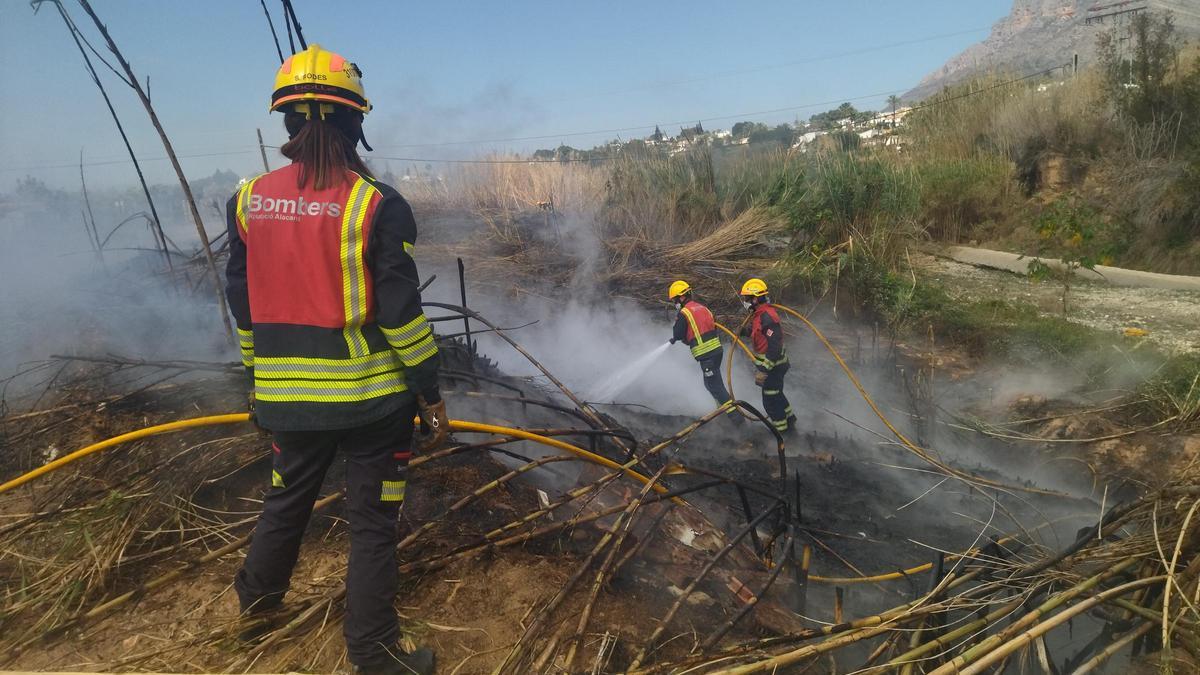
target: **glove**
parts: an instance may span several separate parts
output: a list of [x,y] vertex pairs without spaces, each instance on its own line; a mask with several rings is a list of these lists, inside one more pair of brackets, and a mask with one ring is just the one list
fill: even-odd
[[768,375],[766,371],[758,370],[755,374],[755,384],[758,386],[763,387],[765,384]]
[[426,453],[440,448],[445,442],[449,432],[449,423],[444,399],[432,404],[427,403],[424,397],[419,395],[417,399],[419,409],[418,414],[422,423],[422,429],[425,433],[418,439],[415,445],[418,453]]
[[669,344],[673,345],[674,344],[679,340],[673,336],[669,341]]
[[258,424],[256,412],[256,400],[254,390],[252,389],[248,392],[247,399],[247,410],[249,414],[249,421],[256,429],[260,436],[268,436],[270,432]]

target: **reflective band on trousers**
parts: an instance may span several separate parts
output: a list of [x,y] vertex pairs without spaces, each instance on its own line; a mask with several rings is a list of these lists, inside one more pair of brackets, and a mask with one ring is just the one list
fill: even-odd
[[696,344],[691,347],[691,352],[694,357],[698,358],[721,347],[719,338],[715,336],[703,341],[701,332],[690,309],[685,307],[680,310],[687,320]]
[[406,481],[382,481],[382,486],[381,501],[388,502],[399,502],[404,500],[406,484]]
[[340,242],[345,320],[344,336],[351,356],[356,357],[365,355],[370,350],[361,329],[368,312],[366,282],[366,271],[363,258],[364,243],[363,238],[365,216],[375,188],[364,179],[359,178],[352,187],[349,198],[343,213]]

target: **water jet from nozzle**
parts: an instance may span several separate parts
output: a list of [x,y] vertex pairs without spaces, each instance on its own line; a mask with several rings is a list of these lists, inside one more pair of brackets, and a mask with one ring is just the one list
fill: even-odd
[[627,389],[645,374],[649,366],[664,353],[671,343],[665,342],[607,377],[594,387],[592,387],[588,398],[597,402],[610,402],[618,395]]

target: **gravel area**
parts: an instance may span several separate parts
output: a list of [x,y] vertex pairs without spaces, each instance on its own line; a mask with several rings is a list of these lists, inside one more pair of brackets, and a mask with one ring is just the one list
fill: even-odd
[[[1200,293],[1152,288],[1120,287],[1082,280],[1072,286],[1068,296],[1068,320],[1100,330],[1118,332],[1134,329],[1147,330],[1146,339],[1170,351],[1200,351]],[[1061,313],[1061,286],[1051,282],[1036,283],[1023,276],[1011,272],[974,266],[923,253],[913,253],[912,263],[918,275],[939,285],[953,297],[974,300],[997,298],[1032,303],[1045,313]]]

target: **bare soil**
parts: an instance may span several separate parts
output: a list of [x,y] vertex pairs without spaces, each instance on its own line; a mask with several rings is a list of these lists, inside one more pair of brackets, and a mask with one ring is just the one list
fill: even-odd
[[[1120,287],[1081,280],[1073,283],[1067,296],[1068,309],[1065,319],[1099,330],[1119,334],[1130,328],[1148,331],[1144,339],[1171,351],[1200,351],[1200,293],[1149,288]],[[1003,271],[978,267],[924,253],[913,253],[912,262],[917,274],[937,284],[953,297],[969,301],[992,299],[1027,302],[1050,314],[1062,314],[1062,286],[1051,282],[1034,282],[1023,276]]]

